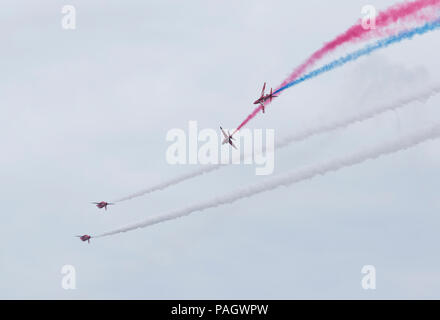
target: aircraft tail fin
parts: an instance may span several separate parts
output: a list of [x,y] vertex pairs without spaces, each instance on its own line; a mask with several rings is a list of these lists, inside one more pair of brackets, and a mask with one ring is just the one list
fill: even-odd
[[262,98],[264,95],[266,84],[266,82],[265,82],[262,89],[261,96]]

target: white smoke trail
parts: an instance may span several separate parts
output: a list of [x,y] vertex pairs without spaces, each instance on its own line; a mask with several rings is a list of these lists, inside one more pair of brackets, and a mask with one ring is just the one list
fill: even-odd
[[440,92],[440,86],[433,86],[420,93],[408,95],[389,104],[383,104],[360,113],[343,119],[338,120],[302,131],[302,132],[288,136],[276,143],[275,148],[283,148],[293,142],[298,142],[306,139],[312,136],[328,132],[347,127],[347,126],[373,118],[383,113],[399,109],[404,107],[413,102],[417,101],[424,103],[430,98]]
[[223,165],[221,164],[216,164],[214,165],[206,165],[201,168],[189,173],[181,175],[166,181],[159,183],[148,188],[132,194],[128,196],[110,202],[120,202],[132,199],[138,197],[160,190],[164,189],[190,179],[218,169]]
[[[338,120],[319,126],[310,128],[286,137],[276,142],[274,148],[276,149],[285,147],[294,142],[298,142],[306,139],[312,136],[328,132],[351,125],[357,122],[361,122],[379,115],[385,112],[401,108],[415,101],[425,102],[426,100],[440,92],[440,86],[434,86],[421,92],[404,97],[390,104],[384,104],[350,117]],[[227,165],[228,164],[213,164],[211,165],[207,165],[197,169],[192,172],[178,176],[174,178],[152,186],[148,188],[111,202],[119,202],[128,200],[148,194],[158,190],[162,190],[179,183],[196,177],[216,170]],[[246,154],[241,156],[240,163],[245,159],[253,155]],[[275,150],[266,150],[266,152],[272,152]]]
[[187,207],[151,217],[143,221],[136,223],[101,234],[98,237],[108,236],[141,228],[189,215],[189,214],[222,205],[232,203],[240,199],[248,197],[283,186],[286,186],[306,180],[310,179],[318,175],[322,175],[364,162],[370,159],[374,159],[384,155],[389,154],[412,147],[426,141],[440,137],[440,123],[406,136],[354,154],[309,166],[270,178],[263,182],[259,183],[235,190],[235,191],[213,199],[195,204]]

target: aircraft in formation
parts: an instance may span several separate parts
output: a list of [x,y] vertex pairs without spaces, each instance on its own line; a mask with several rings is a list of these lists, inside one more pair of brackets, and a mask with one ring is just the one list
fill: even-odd
[[223,144],[229,143],[230,145],[236,149],[238,148],[234,145],[233,140],[236,140],[232,137],[234,136],[228,131],[228,133],[226,133],[224,129],[220,126],[220,128],[224,136],[224,139],[222,143]]
[[103,201],[99,202],[93,202],[91,203],[96,205],[96,207],[98,207],[100,209],[105,208],[105,210],[107,210],[107,206],[110,205],[114,205],[114,203],[110,203]]
[[[107,206],[110,205],[114,205],[114,203],[110,203],[103,201],[99,202],[92,202],[92,204],[94,204],[100,209],[105,208],[105,210],[107,210]],[[79,237],[80,239],[81,240],[85,242],[86,240],[89,244],[90,243],[90,239],[93,237],[89,235],[85,235],[79,236],[79,235],[75,237]]]
[[88,241],[88,243],[90,243],[90,239],[93,238],[89,235],[83,235],[81,236],[77,236],[75,237],[79,237],[81,241]]
[[[265,108],[264,103],[268,100],[271,102],[273,98],[277,97],[279,96],[274,95],[271,87],[270,93],[265,95],[266,82],[265,82],[262,89],[261,95],[258,99],[254,101],[254,104],[260,104],[262,107],[262,112],[265,113]],[[232,134],[228,131],[226,134],[226,132],[220,125],[220,128],[224,137],[222,144],[226,144],[226,143],[230,144],[233,148],[237,149],[237,148],[233,141],[235,140],[233,136],[233,135],[236,131]],[[103,201],[99,202],[93,202],[91,203],[95,205],[100,209],[105,208],[105,210],[107,210],[107,206],[110,205],[114,205],[114,203],[110,203]],[[77,236],[83,241],[87,241],[89,244],[92,237],[89,235],[83,235],[81,236]]]
[[[264,103],[268,100],[272,103],[272,99],[277,97],[279,96],[274,95],[271,87],[270,93],[265,95],[266,81],[263,86],[262,91],[260,97],[256,100],[255,100],[253,104],[260,104],[262,108],[262,112],[265,113],[265,107]],[[224,129],[220,127],[224,137],[224,139],[222,143],[223,144],[229,143],[230,145],[236,149],[238,149],[237,148],[233,142],[234,138],[233,139],[233,135],[235,132],[232,134],[228,131],[228,133],[226,133]]]
[[274,95],[271,87],[270,94],[265,95],[266,82],[265,82],[262,89],[261,96],[256,100],[255,100],[253,104],[260,104],[262,107],[262,112],[265,113],[265,106],[264,104],[268,99],[271,103],[273,98],[277,97],[279,96]]

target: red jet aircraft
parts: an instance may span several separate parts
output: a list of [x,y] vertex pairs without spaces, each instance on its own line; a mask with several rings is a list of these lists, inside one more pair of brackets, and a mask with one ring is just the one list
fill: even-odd
[[92,237],[88,235],[85,235],[81,236],[76,236],[80,238],[80,240],[84,241],[88,241],[89,244],[90,242],[90,240]]
[[222,143],[223,144],[229,143],[230,145],[236,149],[238,148],[234,145],[234,144],[232,140],[235,140],[228,130],[228,134],[226,133],[222,127],[220,127],[221,130],[224,136],[224,139]]
[[260,104],[262,107],[262,112],[265,113],[265,108],[264,104],[269,98],[270,102],[273,100],[271,99],[279,96],[273,95],[272,90],[272,88],[271,87],[270,94],[264,95],[266,85],[266,81],[263,86],[262,92],[260,98],[255,101],[254,100],[254,104]]
[[105,208],[105,210],[107,210],[107,206],[110,205],[114,205],[114,203],[108,203],[104,201],[100,201],[102,202],[93,202],[91,203],[96,205],[96,207],[101,208],[99,209]]

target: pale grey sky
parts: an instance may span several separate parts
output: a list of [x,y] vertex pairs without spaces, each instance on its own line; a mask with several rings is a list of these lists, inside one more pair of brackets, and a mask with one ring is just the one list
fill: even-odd
[[[436,253],[439,240],[440,141],[433,141],[396,154],[308,181],[145,229],[96,240],[89,245],[72,236],[79,234],[95,234],[265,179],[255,175],[252,166],[232,166],[157,193],[115,205],[106,212],[98,210],[88,202],[118,198],[158,182],[192,170],[193,166],[170,166],[165,162],[166,132],[173,128],[187,128],[188,120],[197,120],[200,128],[234,127],[247,116],[264,80],[274,87],[323,43],[341,33],[361,17],[361,6],[372,3],[382,10],[396,1],[323,1],[123,1],[6,1],[2,2],[0,35],[3,42],[0,63],[0,133],[2,137],[0,165],[3,246],[0,251],[0,298],[113,299],[357,298],[440,298],[440,260]],[[440,39],[439,31],[385,49],[289,90],[249,124],[249,128],[273,128],[280,137],[309,126],[345,116],[440,82],[438,54]],[[422,104],[417,102],[395,113],[388,113],[364,123],[304,141],[276,153],[275,174],[325,159],[357,151],[439,121],[439,95]],[[67,3],[77,7],[77,30],[68,31],[61,29],[61,7]],[[362,265],[377,266],[377,290],[367,292],[360,287]],[[76,267],[77,289],[65,291],[61,286],[61,268],[68,263]],[[334,58],[353,48],[347,47],[335,52]]]

